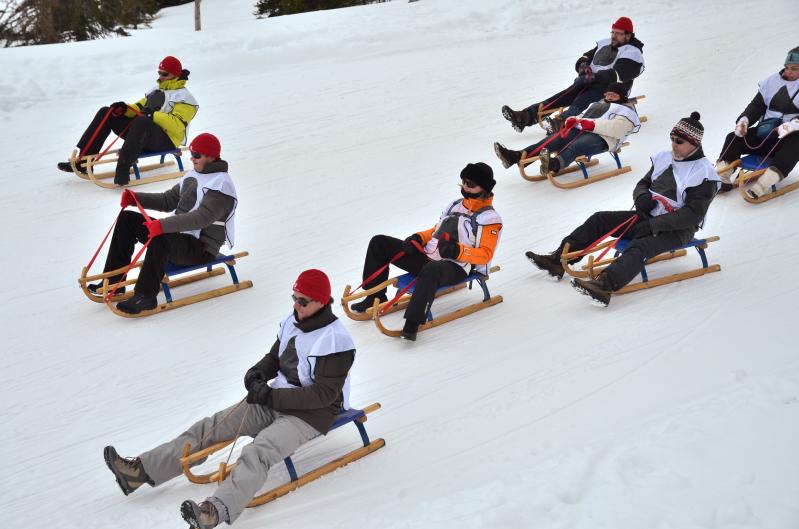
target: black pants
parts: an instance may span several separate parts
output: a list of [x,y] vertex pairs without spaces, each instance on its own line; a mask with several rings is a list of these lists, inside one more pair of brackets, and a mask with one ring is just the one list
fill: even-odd
[[[167,233],[155,237],[146,250],[144,261],[135,286],[135,293],[151,297],[157,296],[167,261],[179,266],[187,266],[211,262],[216,257],[207,252],[202,242],[193,236],[180,233]],[[114,230],[107,257],[104,272],[127,266],[131,262],[136,242],[147,242],[149,232],[143,224],[146,219],[139,212],[123,211],[120,215]],[[121,277],[117,276],[109,279],[110,285],[116,283]]]
[[[661,233],[657,235],[634,239],[617,259],[603,271],[614,291],[620,289],[631,281],[640,273],[644,266],[645,260],[667,251],[680,247],[690,241],[696,230],[685,230]],[[629,211],[604,211],[595,213],[569,235],[563,239],[558,251],[561,251],[566,243],[570,244],[569,251],[582,250],[636,213]],[[620,236],[621,229],[611,235]]]
[[[133,118],[109,115],[107,120],[99,130],[93,142],[89,145],[89,141],[99,126],[108,111],[108,107],[101,107],[77,144],[78,148],[86,155],[99,153],[104,143],[111,132],[121,136],[125,140],[119,152],[114,182],[120,185],[126,185],[129,181],[129,171],[134,162],[142,152],[156,152],[174,149],[175,145],[163,129],[157,125],[150,119],[144,116],[138,116]],[[130,124],[128,131],[121,132]]]
[[527,108],[533,113],[533,121],[536,122],[539,106],[550,108],[567,107],[561,116],[563,119],[580,114],[592,103],[598,101],[603,97],[606,86],[602,85],[591,86],[584,84],[578,77],[571,86],[536,104]]
[[[451,261],[431,261],[423,254],[415,252],[411,255],[405,255],[393,263],[400,268],[415,275],[417,279],[412,297],[406,309],[405,319],[420,324],[425,322],[427,314],[434,299],[436,290],[441,287],[457,283],[464,279],[467,275],[464,269]],[[387,263],[402,249],[403,241],[396,238],[384,235],[376,235],[371,240],[368,247],[363,270],[363,279],[365,279]],[[364,290],[370,288],[388,279],[389,271],[387,267],[380,275],[364,286]],[[385,295],[385,290],[375,296],[380,294]]]
[[[793,133],[785,136],[781,141],[773,131],[765,142],[756,136],[755,127],[751,127],[743,139],[732,132],[727,135],[722,149],[723,161],[730,163],[738,159],[744,154],[754,154],[764,156],[769,153],[779,139],[779,144],[771,154],[769,165],[777,169],[781,174],[782,178],[786,177],[794,168],[799,160],[799,133]],[[752,146],[758,146],[763,143],[759,148],[753,149],[747,147],[746,143]]]

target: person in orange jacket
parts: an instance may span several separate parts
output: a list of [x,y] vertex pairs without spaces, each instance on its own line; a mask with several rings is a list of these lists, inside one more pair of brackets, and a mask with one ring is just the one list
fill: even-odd
[[[472,271],[487,275],[501,234],[503,220],[492,206],[493,196],[492,190],[496,184],[491,167],[484,163],[469,163],[460,173],[462,197],[448,204],[434,227],[411,235],[404,240],[385,235],[377,235],[372,238],[367,250],[363,271],[364,281],[402,251],[403,255],[393,263],[400,268],[417,276],[413,294],[405,312],[405,323],[401,337],[415,341],[418,328],[425,320],[438,288],[460,282]],[[354,312],[364,312],[373,305],[374,300],[388,301],[384,290],[366,297],[360,302],[350,305]],[[387,268],[363,287],[369,289],[388,279],[389,272]]]

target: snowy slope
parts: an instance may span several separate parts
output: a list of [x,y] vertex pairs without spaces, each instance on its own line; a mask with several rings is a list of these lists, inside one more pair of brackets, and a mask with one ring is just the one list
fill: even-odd
[[[706,233],[722,236],[708,251],[722,273],[619,298],[602,311],[563,283],[549,282],[522,257],[527,249],[549,250],[592,211],[630,207],[632,190],[654,152],[668,148],[668,131],[679,118],[700,110],[708,156],[715,157],[737,114],[754,94],[757,81],[779,68],[787,50],[797,45],[795,2],[656,1],[621,7],[617,2],[572,0],[552,6],[542,1],[423,0],[255,20],[251,0],[205,0],[202,33],[193,32],[192,5],[169,9],[150,28],[123,39],[0,50],[0,136],[5,220],[0,313],[5,340],[0,368],[0,443],[7,449],[0,465],[0,511],[10,527],[179,527],[178,503],[212,493],[213,487],[188,484],[183,478],[124,498],[101,459],[102,446],[113,443],[123,455],[134,455],[183,431],[192,421],[243,397],[242,375],[271,345],[280,318],[291,310],[290,287],[299,270],[316,266],[328,271],[337,293],[358,279],[368,238],[379,232],[402,237],[432,225],[446,203],[457,196],[458,171],[468,162],[487,161],[497,172],[496,206],[506,223],[490,288],[506,298],[499,306],[422,334],[415,345],[385,338],[368,323],[345,322],[358,344],[352,402],[384,404],[369,420],[370,434],[386,438],[387,447],[272,504],[244,513],[236,528],[354,527],[795,528],[799,522],[799,461],[794,450],[799,428],[799,365],[792,351],[797,287],[789,266],[799,255],[799,234],[795,222],[799,192],[753,207],[734,195],[719,197],[711,207]],[[133,101],[154,83],[155,65],[164,54],[176,54],[192,72],[189,87],[202,105],[191,132],[211,131],[220,136],[239,194],[237,249],[250,251],[239,272],[256,283],[252,290],[142,320],[125,320],[84,299],[74,282],[118,211],[118,194],[56,171],[54,163],[66,157],[97,107],[121,99]],[[634,172],[571,192],[524,181],[495,161],[492,141],[520,149],[541,133],[514,133],[498,111],[503,103],[518,108],[569,84],[574,60],[622,14],[633,18],[648,66],[634,91],[648,95],[639,110],[650,118],[624,155]],[[342,453],[358,442],[354,430],[341,429],[300,449],[300,472]],[[436,305],[443,309],[471,300],[466,294]],[[269,485],[286,478],[282,469],[274,469]],[[164,190],[173,183],[147,185],[147,191]],[[662,270],[677,270],[688,263],[669,263]]]

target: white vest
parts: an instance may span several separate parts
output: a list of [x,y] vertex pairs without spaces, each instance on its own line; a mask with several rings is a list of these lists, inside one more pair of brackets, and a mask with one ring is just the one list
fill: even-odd
[[[671,151],[662,151],[652,156],[653,172],[651,178],[653,182],[665,172],[671,165],[676,185],[676,200],[650,190],[654,196],[659,196],[666,200],[675,210],[684,206],[685,193],[688,188],[695,187],[708,180],[720,183],[720,179],[709,159],[705,157],[692,161],[675,161]],[[667,208],[658,200],[657,205],[650,213],[653,217],[667,213]]]
[[[299,386],[291,383],[283,372],[279,371],[270,387],[276,388],[290,388],[305,387],[314,384],[314,373],[316,358],[338,353],[354,350],[355,346],[350,335],[340,320],[336,320],[330,324],[310,332],[304,332],[297,328],[295,318],[292,313],[281,323],[278,337],[280,344],[278,354],[282,364],[293,366],[295,360],[293,356],[296,352],[296,367]],[[343,409],[349,409],[350,375],[348,374],[342,389],[343,401]],[[294,346],[288,349],[293,337]]]
[[[641,74],[644,69],[644,60],[642,52],[639,48],[630,44],[624,44],[618,47],[616,55],[610,63],[604,64],[599,64],[594,61],[601,59],[607,54],[602,48],[611,46],[611,38],[606,38],[596,42],[597,49],[590,65],[591,70],[594,72],[611,69],[614,67],[616,61],[620,59],[629,59],[641,64]],[[612,50],[606,50],[609,52]]]
[[785,87],[794,105],[799,108],[799,79],[792,81],[788,81],[782,78],[779,73],[775,73],[765,79],[758,84],[759,91],[765,102],[767,109],[762,119],[779,118],[785,123],[796,117],[799,117],[799,113],[784,114],[776,110],[769,109],[770,103],[779,90],[783,87]]
[[[203,174],[191,169],[181,179],[179,184],[182,191],[184,181],[188,178],[194,178],[197,182],[197,186],[196,201],[193,207],[187,212],[196,210],[199,206],[206,193],[210,190],[214,190],[234,198],[234,204],[233,209],[227,219],[223,221],[215,221],[214,224],[224,226],[226,235],[226,240],[229,248],[233,248],[235,241],[235,213],[238,201],[235,187],[230,176],[227,172],[222,172]],[[182,232],[199,238],[201,229]]]
[[621,116],[625,118],[633,124],[633,128],[622,138],[618,139],[616,143],[609,151],[614,153],[624,143],[629,135],[633,133],[637,133],[640,129],[641,124],[637,113],[634,109],[622,104],[614,103],[609,103],[609,107],[601,116],[595,116],[591,115],[591,107],[602,104],[601,102],[597,102],[590,105],[583,114],[584,117],[596,120],[600,119],[607,120],[612,120],[617,116]]
[[[457,217],[458,229],[458,242],[469,247],[479,248],[484,226],[502,223],[501,217],[492,207],[479,212],[475,215],[463,205],[463,200],[459,199],[449,205],[447,209],[442,212],[437,226],[441,226],[447,217],[453,216]],[[465,269],[473,265],[468,263],[442,257],[438,251],[438,239],[434,236],[424,247],[425,252],[431,260],[450,260]],[[492,262],[481,265],[474,265],[474,271],[487,276]]]
[[[173,90],[164,90],[157,86],[145,95],[146,98],[153,92],[157,90],[164,92],[165,96],[165,101],[161,108],[157,110],[169,114],[177,103],[184,103],[195,107],[199,107],[197,102],[187,88],[183,87]],[[185,145],[187,142],[189,125],[188,123],[184,123],[185,132],[181,145]]]

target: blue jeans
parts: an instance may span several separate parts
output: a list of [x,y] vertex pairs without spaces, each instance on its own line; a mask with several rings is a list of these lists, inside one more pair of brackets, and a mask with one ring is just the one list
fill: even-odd
[[[590,132],[584,132],[574,128],[569,131],[565,138],[561,138],[559,135],[546,146],[550,152],[557,150],[561,168],[565,168],[575,160],[575,158],[582,155],[589,156],[608,151],[608,146],[606,141],[600,136]],[[552,136],[550,136],[539,142],[524,149],[528,153],[533,152]],[[574,140],[572,144],[565,146]]]

